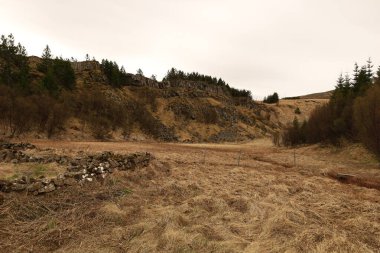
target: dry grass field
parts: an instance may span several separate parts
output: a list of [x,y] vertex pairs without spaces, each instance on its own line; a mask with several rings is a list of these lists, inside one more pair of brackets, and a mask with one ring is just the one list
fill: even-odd
[[[42,196],[29,196],[17,193],[4,194],[4,202],[0,207],[0,252],[303,252],[380,252],[380,190],[361,186],[355,183],[343,183],[331,177],[335,173],[353,174],[359,178],[380,182],[380,169],[377,161],[358,145],[350,145],[341,149],[330,147],[312,146],[290,149],[274,147],[268,139],[259,139],[253,142],[244,144],[170,144],[154,143],[31,141],[39,148],[49,148],[65,154],[72,154],[79,151],[91,153],[107,150],[122,153],[141,151],[151,152],[156,158],[148,167],[139,170],[114,173],[103,182],[88,183],[83,186],[74,186]],[[7,171],[13,169],[7,165]]]

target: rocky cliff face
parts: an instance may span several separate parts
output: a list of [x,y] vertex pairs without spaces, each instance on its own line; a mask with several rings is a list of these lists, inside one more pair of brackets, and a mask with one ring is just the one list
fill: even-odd
[[[221,87],[214,85],[210,85],[202,82],[188,81],[179,80],[174,82],[166,81],[161,82],[151,79],[139,74],[127,74],[129,80],[125,83],[125,87],[126,86],[149,87],[159,89],[180,88],[189,91],[195,91],[197,90],[217,95],[227,95]],[[103,81],[106,82],[105,76],[101,74],[101,66],[99,62],[95,61],[85,61],[81,62],[71,62],[72,66],[75,72],[78,76],[82,76],[87,73],[89,75],[87,79],[88,82],[99,82]]]
[[100,71],[101,69],[100,63],[96,61],[84,61],[82,62],[71,62],[72,67],[75,72],[78,73],[82,72],[83,71]]

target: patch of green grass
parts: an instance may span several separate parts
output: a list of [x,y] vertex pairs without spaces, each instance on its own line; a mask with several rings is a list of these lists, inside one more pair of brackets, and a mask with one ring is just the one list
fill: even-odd
[[133,190],[126,188],[123,190],[123,194],[126,195],[133,193]]
[[33,169],[32,172],[33,176],[38,177],[46,174],[47,169],[46,166],[42,165],[38,164],[40,165],[36,165]]
[[118,192],[119,197],[123,197],[125,196],[133,193],[133,190],[126,188],[123,189],[119,191]]
[[47,230],[51,230],[55,228],[57,225],[56,220],[54,219],[50,219],[47,224],[46,226]]
[[15,173],[5,178],[8,180],[14,180],[18,178],[20,178],[20,174],[19,173]]

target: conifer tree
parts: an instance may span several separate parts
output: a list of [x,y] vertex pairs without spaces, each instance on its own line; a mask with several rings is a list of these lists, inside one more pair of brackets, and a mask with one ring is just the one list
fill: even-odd
[[43,51],[42,55],[42,59],[46,60],[50,60],[52,57],[51,51],[49,46],[47,44]]
[[337,81],[336,89],[341,90],[345,89],[344,88],[344,79],[342,73],[341,73]]
[[144,76],[143,72],[140,68],[137,70],[137,74],[143,76]]
[[126,74],[126,72],[124,66],[122,66],[120,70],[122,74]]
[[358,81],[359,73],[359,67],[357,63],[356,62],[354,66],[353,81],[353,86],[355,86]]
[[377,72],[376,73],[376,77],[374,77],[374,82],[376,85],[380,85],[380,67],[379,65]]
[[373,78],[373,73],[372,69],[373,67],[372,62],[370,57],[367,62],[366,71],[368,80],[371,82],[372,82]]

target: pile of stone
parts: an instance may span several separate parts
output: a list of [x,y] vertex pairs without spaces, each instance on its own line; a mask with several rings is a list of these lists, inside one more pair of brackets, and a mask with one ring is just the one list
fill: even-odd
[[132,169],[138,167],[147,166],[151,159],[151,155],[148,153],[135,153],[126,155],[115,154],[107,151],[100,154],[94,155],[90,155],[83,157],[78,157],[70,160],[69,165],[68,172],[79,172],[85,170],[91,173],[97,173],[101,171],[107,171],[111,172],[116,169],[121,170],[125,170]]
[[[38,178],[34,178],[27,176],[23,176],[22,178],[13,180],[0,180],[0,192],[23,191],[36,195],[51,192],[62,187],[90,182],[99,179],[104,179],[108,174],[112,173],[116,170],[129,170],[147,166],[152,159],[152,155],[149,153],[143,152],[126,155],[115,154],[111,152],[105,152],[95,155],[90,155],[73,158],[65,157],[64,163],[68,165],[66,172],[54,178],[46,178],[42,176]],[[62,161],[62,156],[58,161]]]
[[22,152],[28,149],[33,149],[37,148],[33,145],[29,143],[10,143],[2,142],[4,143],[0,143],[0,162],[11,162],[15,163],[22,162],[38,162],[38,159],[31,157]]
[[68,164],[70,162],[70,158],[68,156],[64,156],[53,154],[49,154],[41,156],[33,156],[29,155],[24,151],[29,150],[36,149],[36,147],[29,143],[0,143],[0,162],[23,163],[31,162],[36,163],[51,163],[55,162],[64,165]]
[[36,149],[36,146],[32,145],[34,144],[26,143],[17,143],[1,142],[0,145],[0,149],[5,149],[18,150],[35,149]]

